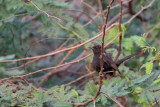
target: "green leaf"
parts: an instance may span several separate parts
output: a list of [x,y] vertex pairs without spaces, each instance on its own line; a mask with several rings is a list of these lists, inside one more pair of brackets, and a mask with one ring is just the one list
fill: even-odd
[[143,82],[147,80],[151,75],[145,75],[141,77],[134,80],[133,81],[134,84],[138,84]]
[[143,103],[143,107],[147,107],[154,102],[155,99],[154,94],[153,92],[145,91],[143,91],[139,96],[138,103]]
[[[39,0],[36,0],[32,1],[38,8],[44,10],[42,9],[43,7],[43,2],[42,1],[40,2]],[[35,6],[35,8],[36,8],[36,7]]]
[[159,83],[160,82],[160,78],[159,78],[155,80],[154,83],[155,84]]
[[5,70],[4,75],[11,76],[21,75],[24,74],[24,70],[19,71],[21,70],[12,70],[10,71],[6,71]]
[[94,85],[93,86],[92,82],[88,82],[90,83],[87,83],[86,88],[88,91],[90,95],[95,96],[96,93],[98,88]]
[[159,78],[154,81],[153,82],[147,89],[150,90],[156,90],[160,89],[160,78]]
[[71,103],[67,102],[56,102],[54,105],[54,107],[72,107],[73,105]]
[[61,2],[53,1],[52,1],[55,6],[62,7],[69,7],[68,3]]
[[153,66],[153,62],[147,62],[146,65],[146,74],[150,74],[152,72]]
[[[89,35],[85,28],[81,25],[81,24],[78,23],[74,24],[75,29],[73,30],[79,35],[80,39],[82,39],[84,41],[88,39],[89,37]],[[77,35],[77,37],[78,37],[78,36]]]
[[141,47],[144,46],[144,42],[143,39],[144,41],[143,37],[135,35],[134,34],[131,38],[136,44],[136,45]]
[[39,94],[39,92],[35,90],[33,92],[34,97],[38,98]]
[[[108,33],[107,37],[105,37],[105,42],[107,42],[111,40],[116,36],[117,36],[119,32],[119,28],[116,26],[112,28]],[[123,38],[126,30],[125,26],[121,24],[122,32],[122,38]],[[113,42],[118,43],[119,41],[119,37]]]
[[75,93],[77,98],[77,100],[79,100],[79,96],[77,91],[73,89],[71,91]]
[[132,50],[133,46],[134,48],[133,41],[133,40],[129,38],[125,38],[123,41],[122,46],[125,47],[126,50]]
[[124,89],[124,85],[126,82],[126,80],[124,79],[116,78],[112,78],[112,79],[105,81],[107,82],[103,84],[105,85],[103,85],[101,91],[107,93],[108,93],[108,95],[112,96],[110,97],[122,96],[128,94],[129,92]]
[[15,58],[15,55],[13,53],[12,55],[2,56],[0,57],[0,61],[7,60]]

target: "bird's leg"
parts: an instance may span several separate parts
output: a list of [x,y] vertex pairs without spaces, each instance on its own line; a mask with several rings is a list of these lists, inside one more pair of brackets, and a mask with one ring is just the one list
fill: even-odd
[[120,77],[124,77],[119,70],[117,66],[116,72],[117,70],[118,72],[120,76]]
[[110,79],[115,76],[112,74],[115,72],[111,71],[106,71],[108,72],[103,72],[104,74],[104,78],[106,79]]
[[119,70],[118,68],[117,70],[120,75],[122,75],[120,71]]
[[118,71],[120,75],[118,76],[123,77],[124,77],[120,72],[118,68],[117,72]]

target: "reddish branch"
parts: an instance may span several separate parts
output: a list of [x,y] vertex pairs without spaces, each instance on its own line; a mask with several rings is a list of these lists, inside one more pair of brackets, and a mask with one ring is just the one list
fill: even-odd
[[108,93],[102,92],[100,93],[102,93],[114,102],[120,107],[125,107],[123,105],[119,103],[116,99],[114,99],[107,94]]
[[[78,62],[94,54],[92,53],[84,57],[82,57],[85,53],[86,52],[82,52],[81,55],[74,60],[68,63],[67,63],[54,67],[45,68],[34,72],[19,76],[12,76],[8,78],[4,78],[0,80],[0,82],[6,80],[13,78],[21,78],[34,74],[47,70],[55,69],[65,66],[69,67],[66,65],[70,65]],[[105,45],[105,48],[109,46],[113,41],[119,37],[121,33],[120,33],[115,37],[113,38],[115,39],[113,39]],[[63,70],[59,70],[54,73],[60,72]],[[113,24],[112,27],[110,26],[111,27],[110,30],[113,26]],[[116,24],[114,24],[115,27]]]
[[24,67],[29,64],[33,63],[39,60],[40,59],[34,59],[32,60],[27,62],[17,67],[10,68],[6,68],[6,71],[12,71],[10,70],[20,69]]
[[149,107],[155,107],[156,103],[157,105],[159,101],[160,103],[160,99],[157,99],[159,100],[155,100],[157,101],[150,105],[152,106]]
[[[151,7],[155,0],[152,0],[147,6],[141,7],[141,10],[134,15],[126,22],[123,24],[125,25],[129,23],[135,18],[139,16],[143,11],[150,7]],[[130,7],[130,9],[129,9],[131,12],[132,8]],[[131,7],[131,5],[130,3],[129,7],[130,5]]]
[[91,9],[93,13],[94,13],[98,16],[99,24],[99,31],[101,31],[101,19],[99,14],[98,13],[93,7],[82,0],[81,3],[85,6]]
[[[109,26],[119,19],[119,15],[116,15],[114,18],[111,19],[110,21],[109,21],[107,26]],[[120,6],[119,4],[115,5],[110,8],[110,10],[116,8],[116,7]],[[92,20],[88,21],[84,26],[86,26],[92,23]],[[101,14],[101,12],[98,13],[96,16],[93,17],[92,19],[94,19],[97,18],[97,15],[100,15]],[[123,2],[123,5],[126,4],[132,0],[128,0],[128,1]],[[106,13],[108,9],[107,9],[102,12]],[[125,14],[128,13],[128,9],[127,9],[127,12],[125,12]],[[113,21],[113,19],[115,19],[115,21]],[[118,18],[117,17],[118,17]],[[111,21],[112,20],[112,21]]]
[[55,16],[53,16],[49,14],[45,11],[40,9],[33,1],[29,0],[26,1],[30,2],[38,11],[39,12],[41,12],[45,14],[50,18],[54,18],[58,20],[58,21],[62,21],[63,20]]
[[62,9],[58,10],[55,11],[65,11],[78,12],[82,13],[88,17],[97,27],[98,29],[98,24],[89,14],[85,12],[80,10],[70,9]]
[[[72,36],[68,37],[70,38],[57,38],[53,37],[49,38],[51,37],[47,38],[41,39],[33,43],[31,46],[28,50],[28,52],[31,48],[33,46],[40,42],[41,42],[47,39],[52,39],[50,38],[55,39],[68,39],[60,45],[59,48],[58,47],[55,51],[62,49],[67,42],[71,39],[72,39]],[[41,59],[34,59],[32,60],[27,62],[17,67],[10,68],[6,68],[7,71],[18,69],[20,69],[24,67],[29,64],[36,62]],[[70,45],[69,47],[73,46],[74,45]],[[77,43],[79,43],[78,41]],[[26,53],[27,55],[27,52]]]
[[91,72],[89,73],[84,75],[78,78],[77,79],[66,84],[64,84],[64,86],[68,86],[76,82],[77,82],[82,79],[91,75],[95,73],[96,72]]
[[[56,69],[54,69],[44,77],[40,82],[37,87],[38,87],[44,83],[49,77],[53,75]],[[71,49],[73,50],[70,50],[67,54],[60,62],[57,66],[61,65],[66,59],[68,56],[69,58],[69,55],[76,49]]]
[[0,80],[1,81],[7,80],[13,78],[21,78],[31,75],[44,71],[48,70],[55,69],[62,67],[66,65],[73,64],[79,62],[84,59],[92,55],[93,54],[90,54],[86,56],[81,58],[77,57],[79,58],[75,58],[77,59],[72,61],[71,62],[59,65],[60,66],[46,68],[38,70],[34,72],[29,73],[24,75],[16,76],[12,76],[8,78],[4,78]]
[[99,9],[102,16],[103,22],[104,24],[105,20],[104,13],[103,14],[103,9],[102,5],[101,0],[98,0]]
[[18,14],[8,17],[4,19],[1,19],[0,22],[8,20],[14,18],[14,17],[23,16],[29,15],[31,13],[21,13],[23,14]]
[[91,73],[93,73],[91,65],[91,62],[89,65],[90,68],[89,68],[86,66],[87,71],[90,73],[90,77],[92,78],[93,82],[94,86],[95,84],[94,80],[95,82],[95,78],[94,74]]
[[[20,59],[11,60],[7,60],[1,61],[0,62],[9,62],[20,61],[29,60],[43,58],[57,54],[62,52],[70,50],[76,48],[78,48],[96,39],[102,35],[104,33],[102,32],[100,33],[96,36],[78,45],[71,47],[63,49],[56,51],[43,55],[32,57],[28,57]],[[112,24],[112,25],[108,27],[105,31],[107,32],[117,24]]]
[[96,93],[96,94],[93,99],[91,99],[88,101],[84,103],[77,103],[76,105],[76,103],[72,105],[77,106],[85,106],[89,104],[90,102],[95,101],[98,96],[100,93],[100,92],[102,85],[102,78],[103,64],[103,51],[104,47],[103,49],[104,45],[104,41],[105,31],[107,24],[108,17],[110,10],[110,8],[112,4],[114,1],[115,0],[112,0],[109,5],[108,8],[107,14],[106,15],[106,19],[104,24],[103,29],[102,42],[101,40],[102,44],[101,49],[102,47],[101,52],[101,69],[99,73],[99,87]]
[[122,18],[122,10],[123,4],[123,0],[121,0],[120,14],[119,25],[119,31],[121,34],[119,38],[119,45],[118,52],[115,58],[114,57],[114,61],[116,61],[120,55],[122,50],[121,48],[122,36],[121,22]]

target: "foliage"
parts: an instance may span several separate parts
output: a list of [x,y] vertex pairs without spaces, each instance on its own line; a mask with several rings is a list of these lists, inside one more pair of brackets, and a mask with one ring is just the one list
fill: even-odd
[[[36,56],[50,53],[57,49],[65,43],[65,44],[62,48],[73,46],[78,43],[81,43],[88,40],[98,34],[99,34],[97,26],[93,23],[87,26],[83,26],[91,19],[86,17],[89,15],[93,16],[91,11],[83,7],[79,7],[79,4],[73,2],[68,0],[64,2],[57,0],[33,0],[33,3],[43,11],[38,10],[33,4],[26,0],[0,0],[0,61],[6,60],[19,59],[19,58]],[[125,78],[115,77],[108,80],[103,80],[103,85],[101,91],[102,92],[95,101],[96,107],[117,106],[110,98],[102,93],[105,93],[112,98],[116,99],[120,102],[121,97],[126,96],[128,100],[127,106],[134,106],[147,107],[154,103],[156,98],[156,100],[160,99],[160,69],[159,71],[160,63],[160,51],[159,40],[160,26],[159,11],[160,9],[158,0],[157,0],[150,9],[145,10],[141,17],[147,20],[141,20],[137,17],[130,23],[123,26],[123,22],[127,21],[130,15],[124,15],[121,26],[122,30],[122,53],[119,58],[123,58],[123,57],[143,50],[143,56],[133,59],[127,63],[121,65],[119,68]],[[85,83],[84,87],[80,87],[84,80],[82,80],[72,87],[61,85],[67,82],[75,80],[79,75],[86,74],[87,71],[81,68],[85,68],[90,60],[86,59],[83,63],[78,63],[75,67],[71,67],[63,72],[57,74],[48,79],[48,81],[44,83],[43,88],[36,88],[34,85],[37,85],[49,71],[37,73],[36,75],[31,75],[25,79],[34,79],[33,85],[31,83],[17,82],[23,80],[23,78],[19,79],[13,79],[1,82],[0,85],[0,106],[3,107],[72,107],[74,103],[83,103],[95,97],[99,85],[97,83],[93,84],[93,80]],[[12,76],[27,74],[40,69],[57,65],[66,55],[68,51],[65,52],[39,60],[35,63],[28,65],[24,65],[27,61],[12,62],[6,63],[0,63],[0,79]],[[90,42],[77,49],[67,57],[64,63],[68,62],[74,59],[88,47],[93,45],[93,42]],[[106,32],[105,43],[107,43],[115,37],[119,32],[119,28],[116,26]],[[141,8],[141,6],[150,3],[150,0],[140,0],[140,2],[136,0],[132,2],[134,5],[133,11],[138,12]],[[119,37],[112,44],[110,49],[107,49],[107,52],[111,53],[114,58],[117,53],[117,46],[119,42]],[[119,13],[119,6],[118,9],[112,9],[110,13],[109,19],[112,20],[112,17]],[[88,0],[89,4],[91,4],[95,10],[98,10],[97,6],[97,2]],[[108,7],[108,0],[102,1],[104,9]],[[56,18],[47,16],[44,11],[50,15],[62,19],[61,23]],[[77,10],[82,9],[88,15],[83,16],[83,12],[73,11],[75,9]],[[18,67],[24,64],[23,68],[8,70],[11,68]],[[99,44],[101,41],[101,37],[93,41]],[[94,107],[93,101],[86,107]],[[95,18],[96,23],[100,24],[99,19]]]
[[[7,82],[0,85],[0,103],[3,107],[4,105],[21,107],[22,106],[31,107],[29,106],[36,107],[60,107],[64,106],[67,107],[71,107],[73,103],[78,103],[87,101],[95,96],[95,94],[97,91],[98,86],[92,84],[92,80],[86,84],[86,85],[83,91],[71,89],[71,87],[67,86],[68,87],[60,86],[55,86],[49,89],[50,90],[46,90],[39,88],[40,89],[35,89],[33,85],[26,86],[22,84],[12,85],[14,84],[7,83]],[[154,102],[154,99],[159,97],[160,93],[158,91],[156,92],[152,92],[160,88],[159,81],[158,83],[154,81],[158,76],[160,73],[159,71],[155,71],[157,72],[152,72],[151,74],[143,76],[137,79],[133,79],[129,80],[117,77],[112,79],[103,81],[104,83],[103,88],[102,86],[101,92],[107,93],[110,97],[114,98],[115,97],[127,95],[127,96],[135,98],[135,101],[137,101],[137,103],[142,103],[145,107],[149,105]],[[114,104],[114,102],[103,94],[101,94],[96,100],[96,105],[103,106],[110,106]],[[89,107],[93,106],[92,102],[89,106]]]

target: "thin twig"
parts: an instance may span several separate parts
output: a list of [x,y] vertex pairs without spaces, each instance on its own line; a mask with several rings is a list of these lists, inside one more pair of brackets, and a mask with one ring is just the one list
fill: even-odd
[[[6,80],[13,78],[20,78],[28,76],[34,74],[47,70],[61,68],[59,67],[66,66],[67,65],[76,63],[84,59],[93,55],[93,53],[92,53],[88,55],[79,59],[74,60],[68,63],[63,64],[55,67],[51,67],[42,69],[28,74],[19,76],[14,76],[7,78],[0,79],[0,82]],[[117,36],[105,45],[104,48],[108,47],[111,43],[121,35],[121,33],[120,33],[118,34],[117,35]],[[57,72],[56,71],[56,73],[57,73]],[[76,105],[77,105],[77,104],[76,103]]]
[[98,0],[99,9],[102,16],[103,22],[104,24],[105,20],[105,17],[103,12],[103,8],[102,5],[101,0]]
[[121,35],[121,32],[119,32],[113,39],[104,46],[104,48],[106,48],[114,41]]
[[93,103],[94,101],[94,107],[96,107],[96,102],[94,98]]
[[123,105],[119,103],[116,99],[114,99],[111,97],[106,93],[104,92],[100,92],[102,93],[109,98],[114,102],[120,107],[125,107]]
[[34,59],[32,60],[27,62],[17,67],[9,68],[4,69],[7,71],[15,70],[16,69],[20,69],[27,65],[35,62],[39,60],[40,59]]
[[[43,58],[57,54],[62,52],[76,48],[78,48],[96,39],[102,35],[104,33],[102,32],[100,33],[96,36],[95,36],[92,38],[78,45],[71,47],[63,49],[56,51],[46,54],[33,57],[29,57],[18,59],[12,60],[8,60],[0,61],[1,62],[9,62],[20,61],[29,60]],[[117,24],[112,24],[112,25],[108,27],[105,31],[107,32]]]
[[12,18],[20,16],[24,16],[29,14],[31,13],[21,13],[23,14],[18,14],[8,17],[4,19],[0,20],[0,22],[8,20]]
[[[64,66],[71,64],[76,63],[86,58],[91,56],[92,55],[94,54],[92,53],[82,58],[78,59],[75,60],[68,63],[63,64],[55,67],[51,67],[42,69],[28,74],[19,76],[13,76],[8,78],[4,78],[0,80],[1,81],[7,80],[13,78],[19,78],[24,77],[37,73],[47,70],[53,69],[57,68],[56,69],[61,67]],[[108,47],[111,43],[121,35],[121,33],[120,33],[118,34],[117,35],[117,36],[105,45],[104,48]],[[57,73],[57,72],[56,71],[56,73]]]
[[[56,38],[54,37],[41,39],[35,42],[31,45],[31,47],[29,47],[28,51],[29,51],[32,46],[36,45],[36,44],[45,40],[53,38],[54,39],[68,39],[64,42],[63,43],[63,44],[59,46],[60,47],[55,50],[56,51],[62,49],[62,48],[70,39],[74,39],[70,36],[69,38]],[[27,62],[17,67],[10,68],[6,68],[7,71],[18,69],[20,69],[27,65],[35,62],[41,59],[34,59],[32,60]],[[72,44],[71,46],[73,46]],[[27,53],[26,52],[26,54],[27,54]]]
[[[120,13],[119,13],[113,17],[108,23],[107,26],[109,26],[117,21],[120,17]],[[122,16],[128,13],[128,9],[126,9],[122,11]]]
[[101,25],[102,27],[101,23],[101,19],[99,14],[98,13],[93,7],[82,0],[81,1],[81,3],[92,10],[94,14],[95,13],[97,15],[99,22],[99,29],[101,32]]
[[150,107],[154,107],[157,103],[158,104],[159,101],[160,103],[160,99],[159,99],[157,100],[155,101],[157,102],[152,103]]
[[66,84],[64,84],[64,86],[68,86],[79,81],[80,80],[91,75],[95,73],[95,71],[93,72],[91,72],[80,77],[75,80],[70,82]]
[[[112,0],[109,5],[108,8],[108,10],[106,14],[106,18],[103,28],[103,33],[101,43],[101,57],[100,66],[99,79],[99,87],[96,94],[97,97],[100,93],[100,92],[102,85],[102,73],[104,68],[103,67],[103,59],[104,47],[104,43],[105,31],[107,24],[109,14],[110,10],[110,8],[112,4],[114,1],[115,0]],[[96,97],[95,96],[95,98],[96,98]]]
[[[55,10],[58,11],[69,11],[76,12],[80,12],[87,16],[97,27],[98,29],[98,24],[89,14],[84,11],[73,9],[61,9],[59,10]],[[50,10],[49,12],[51,12]]]
[[[118,7],[119,6],[121,5],[118,4],[116,5],[111,7],[110,10]],[[92,20],[91,20],[87,22],[84,26],[86,26],[92,23]],[[99,11],[98,15],[97,15],[92,18],[94,20],[96,18],[98,18],[96,17],[102,13],[100,12]],[[122,3],[125,4],[131,1],[132,0],[129,0],[124,2]],[[106,13],[107,11],[107,9],[102,12]],[[109,20],[108,25],[111,25],[109,23],[111,22]],[[128,11],[127,10],[127,12],[128,12]],[[118,16],[119,16],[119,15],[118,14]]]
[[84,103],[76,103],[72,105],[74,106],[83,106],[87,105],[91,102],[95,100],[96,100],[96,99],[100,93],[100,92],[102,85],[102,78],[103,64],[103,52],[104,40],[105,32],[107,31],[105,31],[107,23],[108,17],[110,10],[110,8],[112,4],[114,1],[115,0],[112,0],[109,5],[108,7],[108,11],[106,15],[106,19],[103,27],[103,32],[102,36],[103,34],[102,39],[102,43],[101,50],[102,48],[101,53],[101,69],[99,73],[99,86],[97,91],[96,94],[93,99],[91,99],[88,101]]
[[29,2],[39,11],[37,12],[41,12],[45,14],[50,18],[52,18],[52,17],[58,20],[58,21],[62,21],[63,20],[55,16],[53,16],[49,14],[45,11],[40,9],[33,1],[29,0],[27,1]]
[[[86,66],[87,71],[90,73],[90,76],[93,80],[93,84],[95,84],[94,80],[95,78],[94,74],[91,73],[94,71],[91,70]],[[90,57],[89,56],[89,58],[90,58]],[[90,63],[90,65],[91,65],[91,64]],[[90,67],[90,66],[89,65],[89,67]]]
[[24,75],[18,76],[12,76],[8,78],[4,78],[0,80],[1,81],[2,81],[13,78],[21,78],[31,75],[38,73],[42,71],[51,70],[52,69],[56,69],[66,65],[75,63],[79,62],[88,57],[92,55],[93,54],[90,54],[86,56],[79,59],[77,59],[68,63],[65,63],[55,67],[51,67],[38,70],[34,72],[29,73]]
[[[39,83],[37,86],[37,87],[41,87],[39,86],[41,85],[54,73],[56,69],[52,69],[54,70],[50,71],[50,73],[43,78]],[[66,59],[68,56],[69,58],[69,55],[76,49],[73,49],[69,51],[66,55],[60,62],[57,66],[61,65]]]
[[114,61],[116,61],[120,55],[122,50],[121,48],[122,36],[121,22],[122,18],[122,12],[123,4],[123,0],[121,0],[120,13],[119,26],[119,31],[121,34],[119,38],[119,45],[118,52],[115,58],[114,57]]
[[151,7],[155,0],[152,0],[147,6],[143,7],[140,8],[142,9],[133,16],[126,22],[123,24],[125,25],[129,23],[135,18],[139,15],[145,10],[150,7]]

